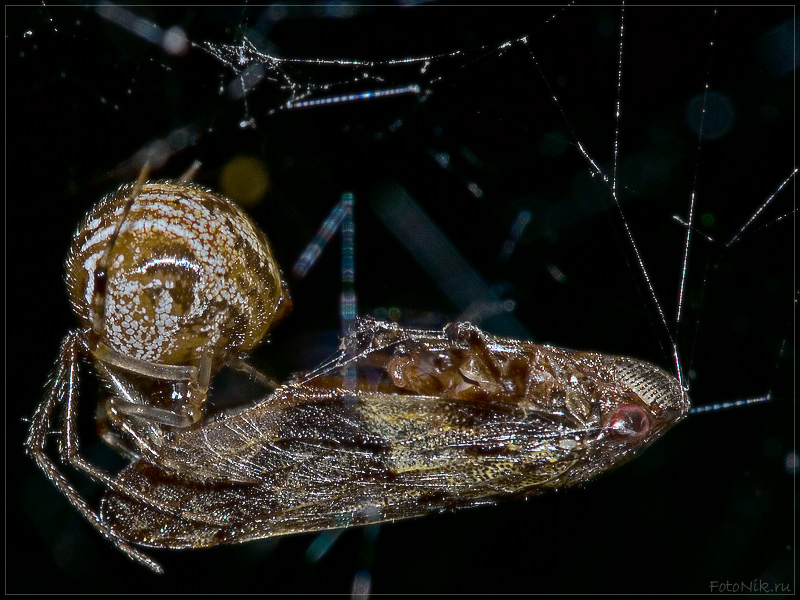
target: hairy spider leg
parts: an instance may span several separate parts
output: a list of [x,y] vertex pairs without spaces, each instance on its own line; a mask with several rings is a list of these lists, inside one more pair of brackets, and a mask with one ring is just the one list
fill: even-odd
[[120,483],[111,475],[88,462],[81,456],[77,431],[80,358],[91,356],[81,331],[76,330],[69,333],[62,343],[56,366],[43,402],[38,406],[33,417],[25,449],[46,476],[82,515],[109,541],[133,560],[140,563],[158,573],[163,573],[161,566],[147,555],[135,548],[101,520],[97,512],[93,510],[79,494],[45,451],[47,438],[51,431],[51,423],[57,408],[62,408],[58,450],[59,456],[63,462],[83,472],[94,480],[119,493],[126,495],[154,508],[176,516],[202,522],[214,522],[209,517],[188,512],[144,495],[134,488]]

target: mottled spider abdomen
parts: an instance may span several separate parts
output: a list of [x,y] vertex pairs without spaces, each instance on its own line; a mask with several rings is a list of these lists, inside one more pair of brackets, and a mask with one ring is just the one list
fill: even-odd
[[83,220],[75,236],[67,260],[67,280],[71,301],[82,326],[92,328],[97,266],[111,242],[106,280],[101,341],[119,353],[149,362],[176,365],[198,365],[201,354],[210,350],[217,357],[251,349],[259,343],[271,326],[290,305],[288,293],[266,237],[232,201],[195,185],[164,182],[144,184],[123,221],[117,238],[113,241],[113,233],[121,219],[133,189],[133,184],[124,185],[100,201]]

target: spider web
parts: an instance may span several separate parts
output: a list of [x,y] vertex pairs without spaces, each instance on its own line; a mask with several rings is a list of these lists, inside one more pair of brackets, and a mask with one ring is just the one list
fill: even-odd
[[[692,418],[625,469],[581,490],[382,528],[371,567],[373,591],[707,591],[710,580],[788,582],[792,555],[790,481],[783,464],[791,446],[794,180],[767,202],[794,169],[791,16],[789,9],[640,8],[254,7],[227,9],[7,7],[7,213],[11,312],[10,342],[24,347],[12,353],[8,396],[26,400],[7,404],[7,424],[32,412],[61,336],[73,325],[61,280],[61,263],[77,220],[98,197],[136,175],[144,157],[158,156],[158,177],[177,177],[193,160],[201,160],[200,182],[221,190],[224,168],[240,155],[257,158],[270,179],[270,194],[250,211],[268,234],[286,274],[344,191],[356,196],[355,284],[360,312],[431,328],[466,313],[492,332],[567,347],[636,356],[672,368],[675,346],[696,405],[772,393],[770,404]],[[98,539],[19,454],[24,424],[7,436],[10,499],[24,517],[6,539],[35,547],[33,563],[9,570],[16,590],[43,589],[42,568],[61,573],[53,589],[86,591],[148,587],[147,577]],[[159,589],[304,590],[347,591],[362,535],[348,532],[309,575],[299,558],[309,539],[287,539],[268,557],[272,542],[174,556]],[[303,280],[287,276],[296,307],[258,358],[281,375],[320,363],[337,342],[340,249],[333,243]],[[606,181],[615,182],[616,195],[649,277],[645,280]],[[680,323],[677,316],[687,233],[693,195],[692,225]],[[428,222],[434,235],[415,254],[409,242]],[[448,247],[459,260],[431,272]],[[449,287],[442,281],[454,263],[463,277]],[[86,440],[86,452],[102,461],[105,448]],[[702,135],[698,121],[705,97]]]

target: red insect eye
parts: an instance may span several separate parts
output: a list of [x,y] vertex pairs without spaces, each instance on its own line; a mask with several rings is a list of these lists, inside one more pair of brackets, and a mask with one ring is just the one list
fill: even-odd
[[616,411],[612,416],[608,424],[608,427],[611,433],[629,438],[637,438],[645,436],[650,431],[650,419],[646,412],[641,408],[633,404],[624,403],[619,405]]

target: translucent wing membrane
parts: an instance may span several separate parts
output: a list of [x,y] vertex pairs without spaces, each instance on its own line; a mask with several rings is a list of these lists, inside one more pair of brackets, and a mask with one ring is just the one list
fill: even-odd
[[[583,482],[628,460],[685,415],[690,404],[675,378],[642,361],[558,349],[489,336],[469,324],[454,324],[441,331],[406,330],[396,325],[366,320],[343,343],[344,351],[325,368],[299,378],[256,406],[179,436],[161,449],[156,460],[138,460],[120,474],[120,483],[191,514],[202,514],[225,526],[176,517],[113,491],[103,500],[102,519],[131,542],[156,547],[196,547],[407,518]],[[357,390],[344,389],[343,371],[356,368]]]

